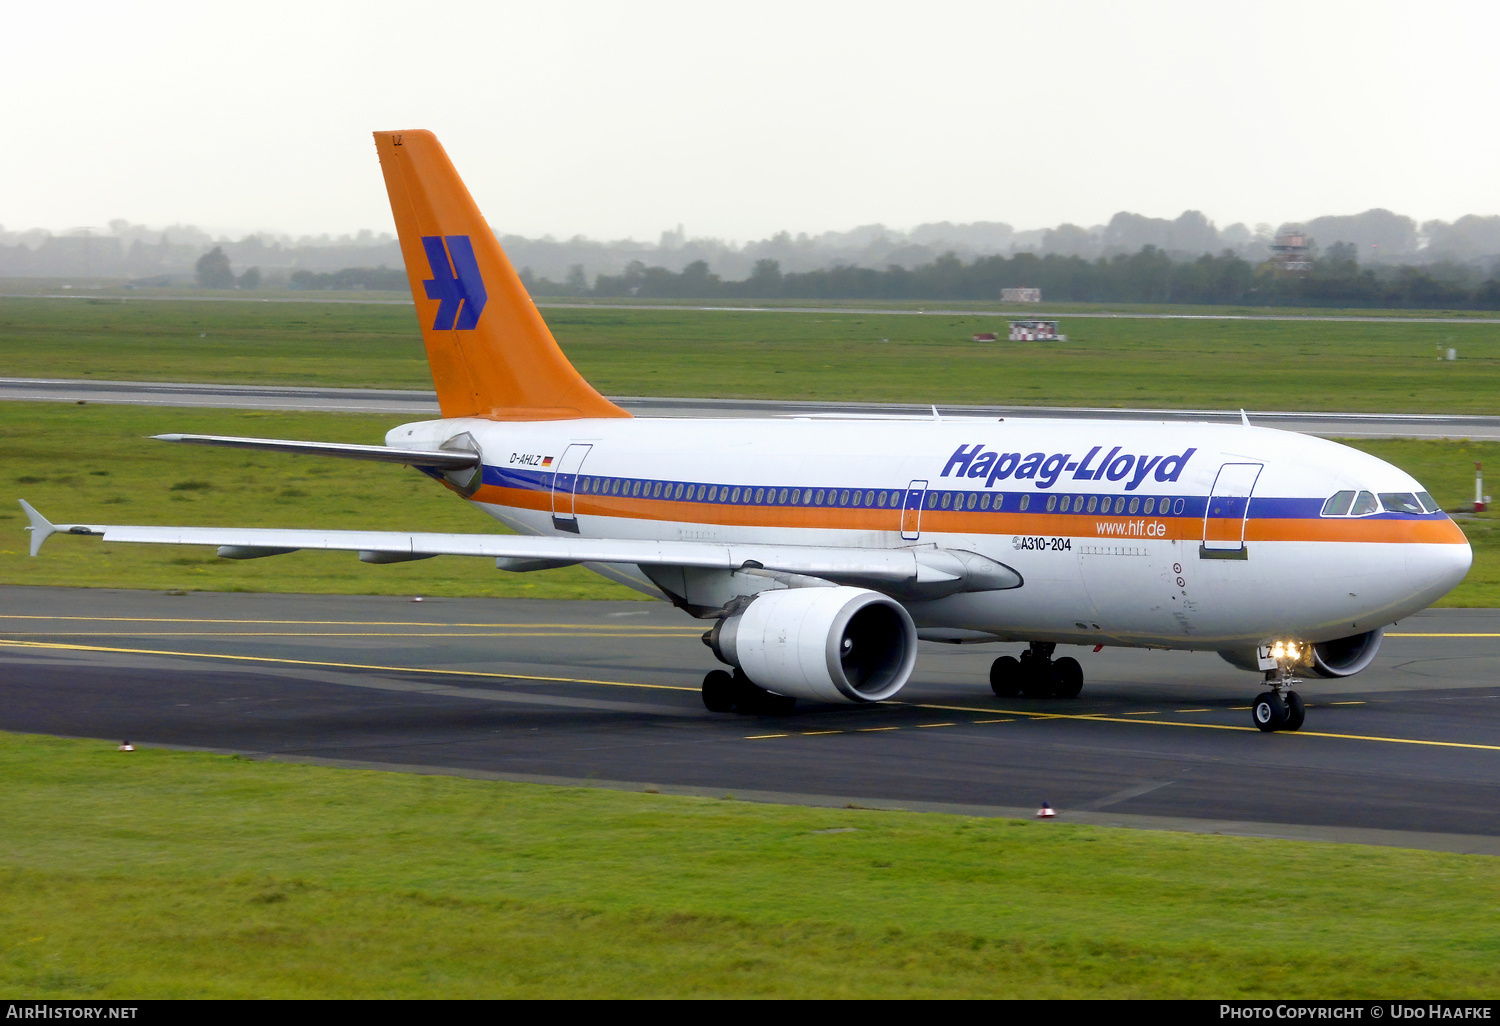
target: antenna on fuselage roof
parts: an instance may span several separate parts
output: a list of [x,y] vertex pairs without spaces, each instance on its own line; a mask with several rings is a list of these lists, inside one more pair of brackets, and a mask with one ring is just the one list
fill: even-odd
[[940,422],[941,418],[937,408],[934,404],[931,407],[934,422]]
[[1246,427],[1250,427],[1251,426],[1246,413],[1243,407],[1240,411],[1242,420],[1242,425]]

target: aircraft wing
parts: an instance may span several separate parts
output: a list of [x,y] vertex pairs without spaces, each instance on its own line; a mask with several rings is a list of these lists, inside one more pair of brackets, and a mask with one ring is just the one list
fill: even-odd
[[355,551],[367,562],[395,562],[446,554],[496,558],[501,569],[528,570],[588,562],[673,566],[729,570],[764,570],[825,579],[928,585],[962,584],[966,590],[1000,590],[1021,586],[1021,577],[1008,567],[973,553],[944,550],[931,546],[891,549],[505,535],[263,528],[148,526],[51,523],[24,500],[20,503],[30,519],[32,556],[52,533],[100,536],[106,542],[213,545],[227,558],[253,558],[304,549]]

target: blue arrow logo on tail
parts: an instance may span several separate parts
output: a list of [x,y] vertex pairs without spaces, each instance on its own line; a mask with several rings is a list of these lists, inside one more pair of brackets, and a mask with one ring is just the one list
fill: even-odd
[[440,300],[432,330],[473,330],[488,299],[469,235],[453,236],[423,236],[422,241],[434,277],[424,281],[427,298]]

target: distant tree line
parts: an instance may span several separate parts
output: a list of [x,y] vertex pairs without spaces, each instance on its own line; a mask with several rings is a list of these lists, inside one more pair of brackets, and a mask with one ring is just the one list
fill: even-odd
[[1359,267],[1353,246],[1334,244],[1306,272],[1289,273],[1273,260],[1255,265],[1230,252],[1179,262],[1150,244],[1133,254],[1090,260],[1075,256],[1023,254],[979,257],[967,263],[951,253],[911,269],[893,265],[883,269],[848,266],[783,274],[777,260],[759,260],[746,280],[722,280],[703,260],[690,263],[680,273],[634,261],[619,275],[598,275],[590,287],[581,267],[574,267],[565,282],[557,283],[522,272],[523,281],[534,295],[670,299],[749,299],[978,301],[999,299],[1002,287],[1040,287],[1046,301],[1288,306],[1500,309],[1500,277],[1478,281],[1470,268],[1433,266]]
[[211,251],[204,254],[196,261],[195,268],[197,281],[200,287],[220,289],[255,289],[261,286],[261,273],[258,267],[251,267],[237,277],[232,271],[230,260],[221,247],[216,246]]
[[384,290],[403,291],[408,288],[408,279],[405,270],[395,270],[382,266],[375,268],[346,268],[332,273],[322,273],[305,270],[294,271],[289,278],[289,288],[301,290]]

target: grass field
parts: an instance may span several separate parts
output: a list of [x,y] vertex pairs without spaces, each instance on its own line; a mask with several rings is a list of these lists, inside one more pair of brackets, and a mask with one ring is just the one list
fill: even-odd
[[39,558],[31,559],[20,497],[58,521],[495,533],[505,528],[408,467],[333,459],[238,452],[152,441],[144,436],[171,431],[223,433],[381,444],[396,418],[338,414],[308,414],[0,402],[0,583],[181,590],[555,598],[639,598],[643,596],[578,567],[519,574],[498,572],[490,560],[449,556],[413,562],[375,566],[359,562],[354,553],[303,551],[261,560],[220,560],[211,548],[139,545],[103,545],[95,538],[57,536]]
[[1500,899],[1500,861],[1489,857],[851,809],[833,810],[250,762],[232,757],[147,750],[122,755],[103,743],[0,733],[0,992],[37,998],[702,996],[901,997],[1493,997],[1500,985],[1500,945],[1492,913]]
[[[1063,321],[1067,344],[974,343],[974,332],[1004,330],[1003,318],[614,309],[544,310],[559,341],[585,376],[605,394],[1187,408],[1500,413],[1500,324],[1418,324],[1351,322],[1096,320]],[[431,387],[412,307],[359,304],[0,299],[0,376],[195,381],[414,388]],[[1436,359],[1449,346],[1459,351],[1455,362]]]

